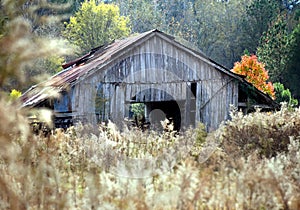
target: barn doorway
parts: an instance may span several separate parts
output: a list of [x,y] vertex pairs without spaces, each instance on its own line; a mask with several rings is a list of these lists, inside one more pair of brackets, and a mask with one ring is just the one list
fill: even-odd
[[[148,125],[149,125],[150,129],[161,131],[163,128],[161,124],[161,121],[168,119],[170,123],[172,123],[175,131],[179,131],[181,127],[181,117],[180,104],[178,104],[178,101],[172,101],[174,100],[170,101],[149,102],[137,103],[132,103],[130,111],[130,116],[133,117],[135,116],[135,120],[136,122],[136,118],[141,119],[143,124],[144,123]],[[144,113],[143,117],[140,113]],[[141,122],[140,120],[138,124],[142,123]],[[136,116],[138,115],[139,117]]]
[[149,102],[145,103],[146,113],[146,118],[150,123],[154,129],[156,125],[160,126],[160,121],[167,119],[174,125],[174,130],[179,131],[181,127],[181,113],[179,105],[177,101],[162,101],[158,102]]

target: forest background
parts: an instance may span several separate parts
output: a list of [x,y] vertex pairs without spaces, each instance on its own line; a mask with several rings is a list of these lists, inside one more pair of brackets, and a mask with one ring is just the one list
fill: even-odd
[[[81,38],[85,43],[76,43],[72,38],[72,31],[67,29],[71,22],[69,17],[78,16],[78,12],[87,13],[72,27],[77,29],[80,22],[93,25],[89,32],[93,33],[97,27],[105,27],[95,23],[97,19],[88,11],[81,7],[84,0],[51,0],[50,3],[61,5],[60,9],[48,7],[40,8],[34,17],[25,12],[28,7],[36,5],[40,1],[25,1],[21,9],[24,17],[32,23],[32,33],[57,39],[66,37],[71,43],[75,43],[81,48],[72,56],[65,57],[51,56],[37,60],[34,65],[24,71],[26,82],[21,85],[13,79],[6,85],[1,88],[6,91],[10,91],[14,88],[23,91],[38,81],[61,70],[61,64],[75,57],[83,54],[91,49],[111,41],[115,38],[121,38],[131,34],[144,32],[156,28],[168,34],[175,36],[177,40],[194,49],[199,50],[215,61],[229,69],[233,68],[235,62],[239,61],[244,53],[256,54],[260,62],[264,63],[270,77],[269,81],[279,83],[290,90],[293,97],[300,100],[300,24],[299,20],[300,14],[300,1],[294,0],[289,1],[285,0],[188,0],[115,0],[93,1],[97,4],[116,4],[120,17],[124,17],[126,32],[121,34],[107,35],[103,35],[97,40],[90,35]],[[4,33],[5,22],[9,19],[8,14],[4,11],[0,14],[0,33]],[[55,23],[38,21],[42,16],[52,17],[61,17],[60,21]],[[101,16],[100,18],[107,18],[107,16]],[[0,10],[5,9],[1,5]]]

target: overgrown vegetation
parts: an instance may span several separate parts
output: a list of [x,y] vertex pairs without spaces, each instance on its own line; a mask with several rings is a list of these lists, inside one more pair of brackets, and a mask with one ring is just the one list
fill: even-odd
[[244,156],[257,152],[262,157],[266,157],[270,158],[275,156],[278,153],[287,151],[290,140],[290,137],[297,137],[299,134],[300,127],[299,109],[295,109],[294,111],[290,111],[285,103],[281,111],[273,113],[262,113],[258,111],[254,113],[243,116],[243,114],[236,111],[231,114],[232,120],[219,128],[221,132],[218,137],[222,139],[224,150],[233,155]]
[[24,0],[20,0],[16,1],[1,1],[0,10],[1,11],[0,16],[1,23],[0,36],[0,84],[1,90],[9,91],[14,88],[19,89],[20,84],[28,83],[28,81],[32,80],[32,77],[37,76],[30,73],[33,67],[34,62],[38,59],[44,59],[52,55],[65,55],[70,52],[70,48],[68,48],[67,43],[58,37],[50,37],[44,34],[43,36],[39,35],[35,32],[34,24],[44,25],[48,24],[51,18],[46,16],[41,17],[38,13],[40,8],[42,9],[45,7],[50,9],[56,7],[53,5],[48,5],[46,0],[38,1],[31,1],[26,3]]
[[[232,113],[232,120],[213,133],[205,134],[201,126],[178,135],[169,131],[160,134],[153,131],[149,132],[143,132],[139,130],[126,130],[120,131],[111,124],[107,127],[100,126],[97,136],[87,132],[87,127],[82,126],[71,128],[66,131],[58,130],[46,137],[42,135],[37,136],[31,134],[25,118],[19,113],[13,116],[1,116],[1,125],[0,182],[1,188],[0,197],[1,209],[86,209],[96,208],[103,209],[261,209],[298,209],[300,205],[300,166],[299,161],[300,155],[299,129],[300,121],[299,114],[300,110],[289,111],[285,108],[275,113],[262,113],[258,112],[245,116],[238,112]],[[221,143],[215,148],[206,161],[201,161],[209,144],[203,141],[203,136],[207,142],[222,139]],[[198,138],[202,138],[201,144],[197,144],[198,153],[192,153],[192,147]],[[5,111],[1,103],[1,113],[13,112],[8,106]],[[156,159],[152,159],[156,165],[150,165],[149,158],[160,157]],[[8,127],[14,127],[6,136]]]

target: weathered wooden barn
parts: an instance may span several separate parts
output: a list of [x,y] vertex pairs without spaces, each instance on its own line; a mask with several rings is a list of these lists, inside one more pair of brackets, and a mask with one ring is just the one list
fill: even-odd
[[[255,106],[270,110],[276,109],[278,105],[267,95],[256,89],[241,76],[233,73],[210,59],[200,52],[190,49],[163,32],[156,30],[147,32],[114,42],[94,49],[84,56],[64,65],[64,70],[53,76],[48,80],[32,87],[22,95],[23,106],[30,107],[48,107],[54,110],[56,126],[71,124],[75,120],[93,122],[111,120],[117,123],[130,116],[130,105],[134,103],[145,103],[145,120],[149,121],[151,113],[158,110],[173,121],[176,129],[189,126],[193,126],[198,122],[203,122],[209,130],[216,129],[222,121],[229,119],[230,105],[234,106],[245,111],[251,110]],[[54,90],[61,93],[60,98],[52,98],[50,92]]]

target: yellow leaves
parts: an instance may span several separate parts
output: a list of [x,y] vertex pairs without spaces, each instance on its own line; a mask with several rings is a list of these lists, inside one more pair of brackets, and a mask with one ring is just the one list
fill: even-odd
[[15,89],[14,89],[10,92],[10,96],[9,96],[11,100],[15,100],[21,96],[23,94],[21,92]]
[[74,17],[70,17],[70,24],[76,24],[77,23],[77,19]]
[[112,40],[127,36],[129,35],[130,31],[128,18],[120,15],[119,9],[116,5],[112,4],[107,4],[101,3],[97,4],[95,0],[85,1],[78,12],[76,12],[74,16],[70,18],[70,22],[66,25],[66,29],[62,34],[73,43],[77,45],[81,48],[83,52],[79,52],[82,53],[88,51],[93,48],[111,42]]

